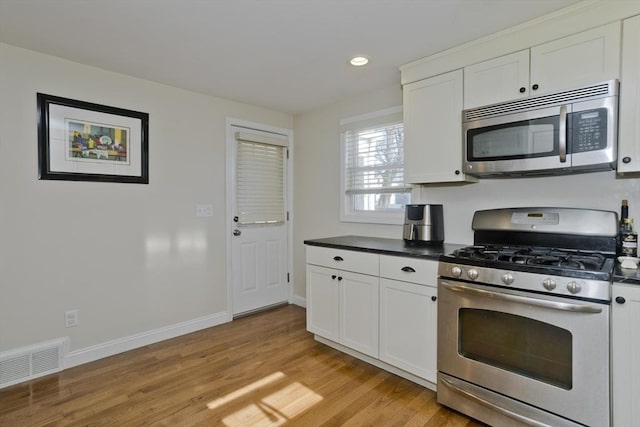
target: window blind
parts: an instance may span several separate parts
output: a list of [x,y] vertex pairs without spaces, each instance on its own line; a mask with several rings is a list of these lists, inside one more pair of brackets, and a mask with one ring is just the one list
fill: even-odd
[[404,174],[403,123],[398,123],[389,125],[381,125],[364,129],[351,129],[344,131],[343,135],[345,147],[345,194],[371,194],[398,193],[410,191],[410,187],[404,183]]
[[285,222],[284,173],[285,152],[286,148],[281,145],[252,141],[239,134],[235,136],[237,141],[236,178],[236,198],[238,223],[243,225],[254,224],[272,224]]

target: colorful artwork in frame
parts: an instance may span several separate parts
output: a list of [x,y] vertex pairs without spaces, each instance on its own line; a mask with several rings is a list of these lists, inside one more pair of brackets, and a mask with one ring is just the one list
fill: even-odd
[[38,119],[39,179],[136,183],[148,184],[148,114],[140,112],[38,93],[37,98]]

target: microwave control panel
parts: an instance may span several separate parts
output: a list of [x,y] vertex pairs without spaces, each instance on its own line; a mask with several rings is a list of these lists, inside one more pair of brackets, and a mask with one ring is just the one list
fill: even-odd
[[572,138],[573,145],[571,151],[574,153],[587,152],[605,149],[607,145],[607,109],[603,108],[577,112],[570,114]]

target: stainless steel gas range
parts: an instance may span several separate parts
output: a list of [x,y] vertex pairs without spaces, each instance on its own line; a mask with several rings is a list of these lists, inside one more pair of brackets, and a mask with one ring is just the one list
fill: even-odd
[[609,359],[609,324],[611,291],[610,280],[615,257],[618,220],[616,212],[563,208],[510,208],[476,212],[473,219],[474,245],[441,257],[439,265],[438,302],[438,401],[493,426],[610,426]]

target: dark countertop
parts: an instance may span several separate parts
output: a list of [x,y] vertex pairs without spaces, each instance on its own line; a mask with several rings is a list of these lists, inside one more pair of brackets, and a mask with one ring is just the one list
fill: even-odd
[[375,253],[387,255],[422,258],[438,260],[441,255],[450,253],[458,249],[469,245],[454,244],[446,243],[434,245],[417,245],[413,244],[409,245],[402,239],[381,238],[349,235],[347,236],[342,236],[318,239],[305,240],[304,244],[313,246],[317,246],[349,250]]
[[619,283],[640,285],[640,269],[625,269],[621,268],[620,264],[616,262],[613,272],[613,283]]

